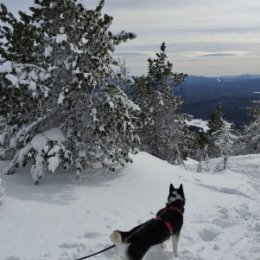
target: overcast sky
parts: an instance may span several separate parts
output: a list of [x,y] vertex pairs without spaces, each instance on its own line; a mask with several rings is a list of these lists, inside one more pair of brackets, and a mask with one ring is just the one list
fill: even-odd
[[[137,39],[125,43],[118,47],[115,54],[126,61],[127,66],[132,74],[142,74],[146,73],[148,57],[153,57],[154,53],[158,51],[160,44],[164,41],[166,42],[168,58],[173,62],[175,71],[196,75],[219,75],[260,74],[260,0],[106,0],[105,12],[114,17],[114,21],[111,30],[116,33],[122,30],[130,31],[134,32],[138,35]],[[3,3],[8,6],[10,10],[16,11],[19,9],[25,10],[34,0],[0,0]],[[99,1],[97,0],[82,0],[86,7],[94,8]]]

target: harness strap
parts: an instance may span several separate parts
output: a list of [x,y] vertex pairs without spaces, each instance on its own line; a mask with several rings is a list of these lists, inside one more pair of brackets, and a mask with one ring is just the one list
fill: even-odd
[[167,221],[162,219],[160,216],[158,216],[154,219],[157,220],[159,220],[163,222],[165,224],[168,229],[171,235],[172,234],[173,234],[174,229],[173,231],[173,225],[169,224],[171,223]]
[[185,209],[180,209],[176,207],[168,207],[170,208],[165,208],[159,215],[155,217],[155,220],[159,220],[163,222],[164,222],[164,223],[168,229],[171,235],[172,233],[173,235],[174,228],[172,224],[168,221],[163,219],[162,217],[163,213],[164,213],[169,210],[176,211],[180,213],[181,214],[183,214],[184,210]]
[[185,213],[184,212],[184,208],[181,209],[176,207],[171,207],[168,209],[174,210],[180,213],[181,214]]

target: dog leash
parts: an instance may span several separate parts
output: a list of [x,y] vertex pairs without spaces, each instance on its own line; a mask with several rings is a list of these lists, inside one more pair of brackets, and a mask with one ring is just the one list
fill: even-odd
[[[115,244],[112,245],[104,249],[97,252],[81,258],[75,259],[76,260],[81,260],[89,258],[97,255],[107,251],[115,247]],[[138,233],[139,233],[153,221],[155,219],[151,219],[146,222],[140,227],[132,234],[127,238],[127,239],[131,238]]]
[[113,245],[110,246],[104,249],[97,252],[81,258],[75,259],[76,260],[81,260],[92,257],[96,255],[100,254],[111,249],[115,247],[114,243]]
[[[81,260],[89,258],[97,255],[107,251],[115,247],[115,244],[112,245],[104,249],[97,252],[81,258],[75,259],[76,260]],[[145,227],[154,219],[151,219],[146,222],[140,227],[132,234],[126,239],[128,239],[132,237],[144,229],[144,227]]]

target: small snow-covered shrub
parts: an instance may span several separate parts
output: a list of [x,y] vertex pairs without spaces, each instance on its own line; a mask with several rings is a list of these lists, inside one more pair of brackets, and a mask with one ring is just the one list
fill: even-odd
[[47,131],[38,134],[33,137],[31,141],[16,153],[16,155],[11,163],[11,167],[7,168],[6,174],[10,174],[14,173],[16,167],[20,167],[26,165],[28,161],[32,161],[31,173],[33,180],[36,184],[45,176],[46,172],[54,173],[61,163],[64,169],[68,169],[68,168],[72,163],[72,156],[70,151],[65,148],[64,144],[66,140],[64,134],[60,128],[54,128]]

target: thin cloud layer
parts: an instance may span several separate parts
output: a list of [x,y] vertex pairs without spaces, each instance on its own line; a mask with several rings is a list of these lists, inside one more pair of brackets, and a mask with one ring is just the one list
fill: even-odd
[[[165,41],[167,45],[167,52],[168,56],[174,63],[176,70],[180,69],[189,74],[213,75],[256,74],[260,74],[260,0],[252,0],[248,1],[240,0],[165,0],[160,1],[156,0],[107,0],[106,11],[114,17],[114,24],[112,28],[116,32],[122,29],[135,32],[138,36],[136,40],[127,43],[119,47],[118,51],[122,51],[121,57],[124,57],[131,71],[135,73],[146,73],[147,62],[142,60],[142,55],[132,55],[130,60],[128,51],[158,52],[161,42]],[[85,0],[86,3],[96,3],[99,1],[91,0],[92,1]],[[126,52],[124,56],[122,52]]]
[[[132,73],[142,74],[146,72],[147,64],[147,58],[153,53],[158,52],[161,42],[165,41],[167,46],[167,52],[168,56],[174,63],[176,70],[181,70],[186,73],[193,74],[209,75],[254,74],[260,74],[260,0],[254,0],[180,0],[107,0],[104,11],[114,17],[114,22],[110,30],[116,33],[122,30],[131,31],[137,33],[137,39],[128,42],[118,47],[115,55],[125,60],[129,68]],[[25,10],[34,0],[2,0],[10,9],[16,11],[19,9]],[[93,8],[98,4],[99,0],[81,0],[89,8]]]
[[155,56],[155,53],[154,52],[144,51],[116,51],[114,54],[114,55],[119,56],[140,56],[151,57]]

